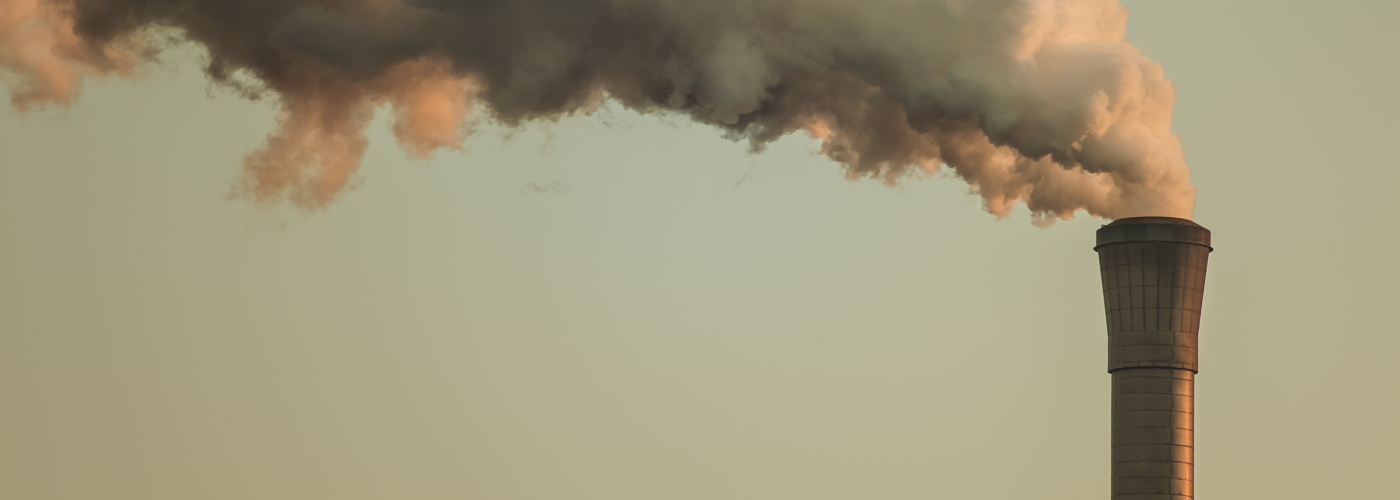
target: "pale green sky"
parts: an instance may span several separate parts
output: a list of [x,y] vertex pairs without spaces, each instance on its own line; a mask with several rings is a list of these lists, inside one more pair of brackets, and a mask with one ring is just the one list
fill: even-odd
[[[893,187],[846,180],[810,139],[794,136],[755,156],[704,127],[612,109],[508,135],[488,125],[469,141],[470,154],[439,154],[430,162],[405,161],[382,118],[374,124],[361,187],[322,213],[266,212],[227,197],[243,158],[273,127],[275,110],[208,87],[193,54],[174,55],[139,81],[90,82],[70,109],[0,113],[0,498],[21,500],[430,499],[561,500],[1091,499],[1109,494],[1109,379],[1093,231],[1103,222],[1083,218],[1036,230],[1024,210],[997,222],[956,179],[934,178]],[[1214,231],[1197,391],[1197,492],[1201,498],[1271,499],[1388,498],[1400,463],[1400,329],[1393,318],[1400,296],[1396,142],[1400,109],[1396,2],[1134,1],[1129,35],[1178,83],[1177,122],[1200,193],[1195,220]]]

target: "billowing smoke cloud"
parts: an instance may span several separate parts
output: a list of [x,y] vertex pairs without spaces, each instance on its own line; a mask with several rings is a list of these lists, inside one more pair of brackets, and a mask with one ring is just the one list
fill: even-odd
[[674,113],[717,128],[728,138],[748,141],[755,150],[789,133],[804,131],[821,141],[821,152],[842,165],[851,178],[896,179],[946,168],[969,183],[992,214],[1006,215],[1021,201],[1041,221],[1072,217],[1077,210],[1108,218],[1147,215],[1189,217],[1195,196],[1178,137],[1170,131],[1175,89],[1157,65],[1124,39],[1128,12],[1113,0],[0,0],[0,65],[18,109],[72,101],[83,78],[125,74],[159,51],[158,33],[172,33],[208,48],[210,79],[248,96],[274,96],[283,107],[278,126],[262,147],[248,155],[239,192],[254,200],[317,208],[332,202],[351,185],[366,147],[365,129],[377,108],[390,106],[398,144],[412,157],[461,146],[469,114],[476,112],[509,126],[591,110],[608,98],[642,113]]

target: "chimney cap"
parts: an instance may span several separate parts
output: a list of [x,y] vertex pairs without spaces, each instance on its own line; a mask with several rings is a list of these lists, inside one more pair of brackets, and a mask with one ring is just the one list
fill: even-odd
[[1155,224],[1178,225],[1194,227],[1204,229],[1203,227],[1191,220],[1182,218],[1158,216],[1144,216],[1140,217],[1132,217],[1117,219],[1104,226],[1115,226],[1132,225]]
[[1104,245],[1137,242],[1152,242],[1156,241],[1195,244],[1211,249],[1211,236],[1209,230],[1187,219],[1168,217],[1130,217],[1116,220],[1100,228],[1097,233],[1095,250]]

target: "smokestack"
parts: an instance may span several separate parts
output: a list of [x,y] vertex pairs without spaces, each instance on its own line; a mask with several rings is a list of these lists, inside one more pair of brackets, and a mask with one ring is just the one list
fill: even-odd
[[1198,370],[1198,333],[1208,254],[1212,251],[1209,230],[1189,220],[1169,217],[1136,217],[1117,220],[1098,229],[1095,249],[1099,255],[1109,339],[1109,371],[1112,376],[1112,499],[1117,500],[1185,500],[1194,499],[1194,378]]

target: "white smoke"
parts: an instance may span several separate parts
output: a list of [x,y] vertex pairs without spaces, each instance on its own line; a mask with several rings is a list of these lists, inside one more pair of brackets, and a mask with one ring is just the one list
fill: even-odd
[[[1151,215],[1190,217],[1195,195],[1178,137],[1170,131],[1175,90],[1160,68],[1124,39],[1128,12],[1115,0],[707,0],[0,0],[0,65],[18,109],[72,100],[83,77],[126,73],[160,46],[147,35],[153,27],[172,29],[209,50],[209,78],[243,92],[273,95],[282,105],[280,124],[263,147],[249,154],[239,192],[254,200],[316,208],[330,204],[351,185],[367,145],[364,130],[378,106],[392,106],[397,141],[411,157],[461,145],[466,117],[475,110],[508,126],[589,110],[608,98],[636,111],[678,113],[719,129],[728,138],[747,140],[756,151],[785,134],[802,131],[822,141],[822,153],[840,163],[851,177],[890,181],[947,168],[970,184],[988,211],[1001,217],[1023,202],[1039,222],[1071,217],[1080,210],[1105,218]],[[232,77],[236,72],[254,76],[256,86]]]

